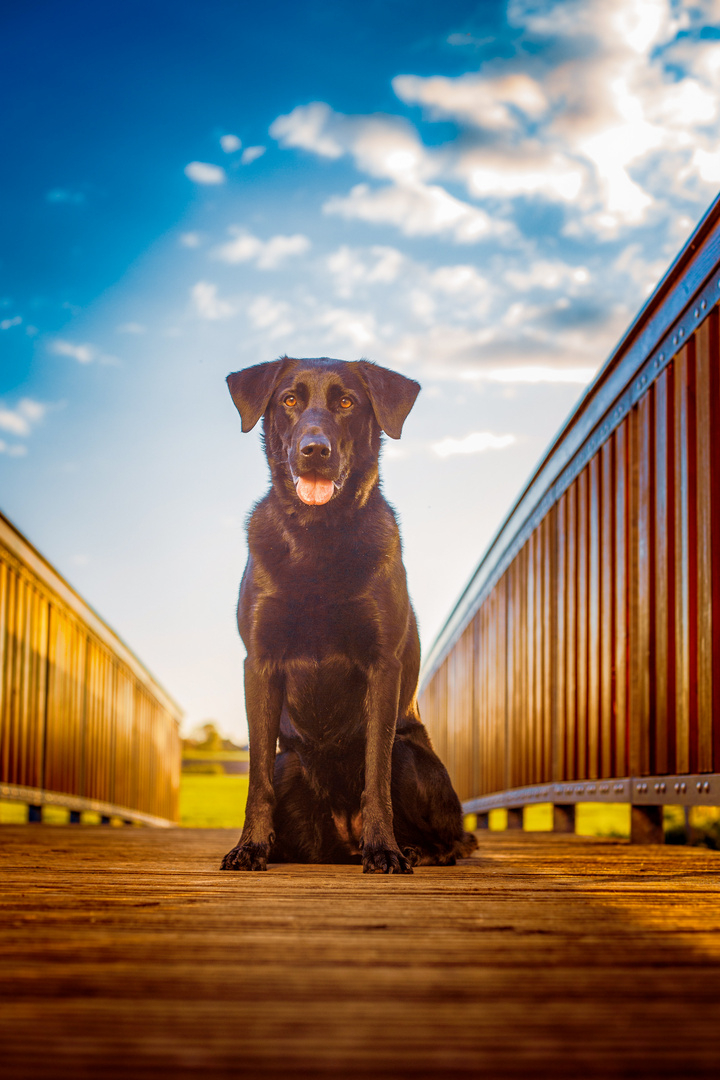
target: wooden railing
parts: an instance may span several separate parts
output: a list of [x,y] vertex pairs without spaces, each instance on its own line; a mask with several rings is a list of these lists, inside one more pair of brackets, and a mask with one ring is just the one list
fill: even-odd
[[4,516],[0,517],[0,800],[24,801],[30,808],[30,820],[40,820],[43,804],[67,807],[72,821],[79,821],[82,811],[95,811],[106,822],[112,818],[166,826],[177,820],[180,764],[179,709],[125,645],[88,606]]
[[517,824],[519,807],[540,802],[555,804],[557,827],[571,827],[576,802],[630,802],[634,839],[661,839],[663,804],[720,806],[720,351],[718,335],[720,288],[720,198],[713,206],[574,411],[497,534],[424,662],[420,712],[468,810],[484,815],[492,808],[509,807]]

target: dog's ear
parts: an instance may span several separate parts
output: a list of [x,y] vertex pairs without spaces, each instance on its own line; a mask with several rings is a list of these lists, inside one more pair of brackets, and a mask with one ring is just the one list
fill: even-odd
[[419,383],[400,374],[361,359],[357,364],[365,383],[375,416],[382,430],[393,439],[400,439],[403,425],[411,409],[421,388]]
[[251,431],[265,412],[285,363],[284,357],[279,360],[259,364],[228,375],[227,384],[234,403],[241,417],[243,433]]

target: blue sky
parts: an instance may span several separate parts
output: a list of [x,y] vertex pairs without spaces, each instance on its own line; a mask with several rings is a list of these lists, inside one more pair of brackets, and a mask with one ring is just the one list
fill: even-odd
[[245,556],[243,519],[266,485],[257,432],[244,437],[224,384],[227,372],[283,354],[367,357],[419,379],[424,389],[400,443],[387,445],[384,489],[401,516],[410,586],[426,648],[548,442],[720,187],[720,4],[640,0],[448,3],[396,0],[357,4],[185,2],[13,4],[3,14],[2,136],[5,153],[0,210],[0,506],[132,647],[187,711],[188,728],[211,717],[236,738],[244,736],[240,651],[233,606]]

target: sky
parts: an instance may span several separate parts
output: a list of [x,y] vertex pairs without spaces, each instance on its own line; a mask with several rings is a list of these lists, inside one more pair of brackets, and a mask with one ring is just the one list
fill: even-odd
[[409,584],[426,651],[498,527],[553,437],[717,193],[720,183],[720,2],[716,0],[484,0],[367,0],[363,3],[267,0],[262,5],[226,0],[23,1],[4,5],[1,136],[5,162],[0,179],[0,508],[120,635],[184,709],[186,732],[209,719],[240,742],[246,737],[235,603],[245,557],[244,519],[268,485],[257,430],[245,436],[223,380],[229,372],[283,355],[368,358],[421,381],[423,389],[399,443],[387,439],[382,466],[384,490],[400,517]]

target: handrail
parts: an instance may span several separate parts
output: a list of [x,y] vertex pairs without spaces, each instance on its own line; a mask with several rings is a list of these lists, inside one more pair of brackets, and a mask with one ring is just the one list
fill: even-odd
[[6,517],[0,513],[0,798],[28,803],[38,820],[41,806],[51,804],[66,807],[75,821],[83,810],[94,811],[106,820],[112,817],[154,825],[169,825],[177,820],[180,761],[179,721],[182,711],[131,650]]

